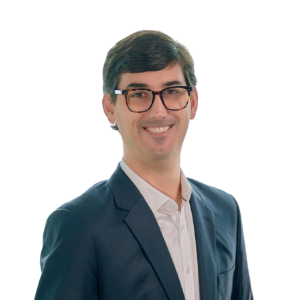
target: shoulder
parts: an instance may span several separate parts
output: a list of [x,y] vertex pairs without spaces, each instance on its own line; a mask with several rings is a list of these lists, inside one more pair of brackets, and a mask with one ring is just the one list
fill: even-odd
[[228,245],[235,245],[236,241],[237,234],[237,230],[239,226],[240,214],[237,202],[232,195],[224,191],[214,187],[206,185],[202,183],[192,179],[188,179],[192,188],[194,196],[193,198],[195,203],[192,205],[192,210],[195,209],[202,213],[203,212],[209,211],[209,215],[213,218],[213,222],[215,227],[217,238],[217,246],[222,248],[220,248],[221,253]]
[[222,190],[205,184],[200,182],[193,179],[187,178],[192,188],[193,193],[195,193],[196,198],[203,202],[203,204],[208,208],[218,217],[224,217],[228,218],[232,217],[236,219],[238,211],[238,205],[234,197],[230,194]]
[[74,224],[79,223],[86,227],[91,231],[105,218],[105,215],[110,214],[115,209],[114,198],[106,181],[102,181],[94,185],[85,192],[79,196],[72,200],[63,204],[54,211],[48,218],[47,223],[62,223],[69,224],[69,226],[74,226]]
[[62,209],[69,210],[75,213],[77,213],[85,211],[85,210],[90,211],[98,208],[106,204],[112,197],[112,195],[109,188],[106,180],[95,184],[82,194],[74,199],[65,203],[61,205],[58,209]]

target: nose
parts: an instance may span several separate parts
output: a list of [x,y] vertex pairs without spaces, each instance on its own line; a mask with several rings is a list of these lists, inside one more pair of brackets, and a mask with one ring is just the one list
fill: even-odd
[[164,105],[161,99],[159,94],[156,94],[154,100],[154,101],[150,110],[150,114],[151,118],[159,119],[163,119],[164,118],[168,115],[168,111]]

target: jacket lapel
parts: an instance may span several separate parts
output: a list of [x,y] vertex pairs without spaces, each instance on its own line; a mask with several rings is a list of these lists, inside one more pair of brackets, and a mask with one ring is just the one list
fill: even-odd
[[165,290],[167,295],[170,300],[184,300],[184,296],[178,276],[173,262],[157,222],[150,208],[143,197],[132,182],[125,174],[119,165],[115,172],[110,179],[108,183],[115,198],[116,203],[119,208],[129,211],[124,220],[124,221],[134,235],[145,252]]
[[214,213],[205,205],[205,198],[203,194],[199,192],[199,188],[190,183],[193,191],[191,197],[190,202],[193,218],[197,250],[198,270],[199,275],[200,295],[200,300],[217,300],[217,275],[216,252],[216,237]]

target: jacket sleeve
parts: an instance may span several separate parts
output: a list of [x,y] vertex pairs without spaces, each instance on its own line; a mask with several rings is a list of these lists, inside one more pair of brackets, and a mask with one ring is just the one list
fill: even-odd
[[42,272],[35,297],[35,300],[99,300],[98,293],[98,278],[97,261],[95,248],[91,234],[83,220],[72,212],[64,209],[59,209],[52,213],[47,220],[43,237],[43,245],[40,262]]
[[236,263],[234,276],[233,281],[232,295],[231,300],[253,300],[253,296],[252,292],[250,279],[247,261],[245,245],[240,210],[237,204],[237,228],[236,251]]

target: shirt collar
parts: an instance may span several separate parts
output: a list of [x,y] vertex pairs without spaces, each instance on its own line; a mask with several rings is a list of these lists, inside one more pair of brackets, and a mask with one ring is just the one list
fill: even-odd
[[[167,202],[170,198],[165,195],[153,187],[148,183],[140,177],[132,170],[130,168],[125,162],[123,158],[120,165],[124,172],[135,185],[142,195],[146,201],[153,213],[155,212]],[[182,198],[188,202],[191,196],[192,190],[182,170],[181,171],[181,182]]]

